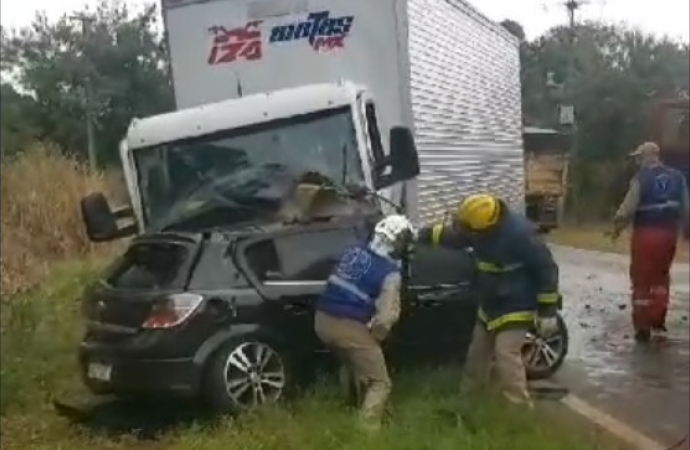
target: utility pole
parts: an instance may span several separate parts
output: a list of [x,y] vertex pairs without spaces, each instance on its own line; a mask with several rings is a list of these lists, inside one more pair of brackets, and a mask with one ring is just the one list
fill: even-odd
[[[576,25],[576,13],[587,0],[567,0],[564,4],[567,10],[568,18],[568,38],[569,43],[567,69],[563,83],[563,91],[562,102],[559,109],[559,123],[563,126],[569,126],[570,130],[570,154],[569,161],[575,161],[578,159],[577,148],[577,113],[574,106],[575,100],[574,84],[576,53],[576,40],[577,36]],[[570,203],[576,212],[578,209],[579,197],[575,191],[569,189],[571,197]],[[566,199],[562,197],[562,202],[559,209],[559,215],[562,217],[565,211],[565,203]]]
[[564,3],[568,12],[569,26],[569,53],[567,71],[565,83],[566,92],[566,97],[570,102],[572,99],[572,80],[574,76],[575,52],[576,30],[575,12],[586,2],[575,0],[569,0]]
[[567,0],[564,4],[567,10],[568,16],[568,58],[566,72],[562,85],[562,101],[559,113],[559,122],[563,125],[569,125],[574,128],[575,127],[574,98],[573,83],[575,74],[576,40],[577,36],[575,15],[577,10],[585,3],[585,0]]
[[95,143],[93,112],[93,91],[92,80],[91,61],[87,49],[90,44],[91,32],[91,26],[94,21],[94,17],[84,14],[81,14],[69,17],[72,19],[80,21],[82,26],[82,38],[83,40],[82,57],[85,63],[86,71],[84,80],[85,84],[85,122],[87,134],[87,144],[89,164],[92,171],[97,171],[97,157]]

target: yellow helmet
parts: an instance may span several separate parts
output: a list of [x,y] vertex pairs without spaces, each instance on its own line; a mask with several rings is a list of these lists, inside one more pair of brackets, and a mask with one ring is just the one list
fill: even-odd
[[498,222],[501,210],[501,205],[497,198],[488,194],[477,194],[466,197],[460,204],[456,212],[456,219],[462,226],[474,231],[482,231],[493,226]]

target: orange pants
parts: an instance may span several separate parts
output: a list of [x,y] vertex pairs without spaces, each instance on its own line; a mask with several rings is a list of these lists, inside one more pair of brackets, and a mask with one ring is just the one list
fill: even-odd
[[669,303],[670,277],[670,269],[675,256],[678,236],[676,230],[665,228],[639,227],[634,229],[632,237],[631,250],[630,276],[632,287],[632,319],[635,330],[647,330],[664,327]]

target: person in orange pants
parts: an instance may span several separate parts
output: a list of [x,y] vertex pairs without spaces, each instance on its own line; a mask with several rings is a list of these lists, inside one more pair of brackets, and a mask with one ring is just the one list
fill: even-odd
[[675,256],[679,229],[682,224],[687,239],[690,222],[690,205],[687,182],[680,172],[663,164],[660,160],[660,153],[658,145],[652,142],[645,142],[630,155],[636,158],[639,170],[632,180],[627,194],[614,218],[613,238],[617,238],[625,227],[631,222],[633,226],[631,246],[630,276],[632,287],[632,317],[636,340],[640,342],[649,341],[652,336],[665,337],[670,285],[670,269]]

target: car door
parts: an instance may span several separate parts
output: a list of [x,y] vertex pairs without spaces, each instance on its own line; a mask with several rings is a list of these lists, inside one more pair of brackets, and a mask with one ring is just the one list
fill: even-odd
[[300,357],[310,357],[315,351],[324,350],[313,329],[314,309],[315,303],[325,287],[326,281],[334,265],[347,247],[358,241],[357,228],[348,226],[333,227],[311,228],[283,233],[261,241],[261,245],[265,245],[264,254],[271,255],[268,260],[273,261],[271,265],[266,265],[261,275],[260,288],[267,300],[263,321],[283,336],[292,353]]
[[389,351],[397,361],[404,362],[434,361],[438,362],[462,360],[467,350],[476,316],[477,300],[473,287],[474,267],[470,254],[462,250],[455,250],[419,245],[409,263],[404,278],[401,318],[392,333],[388,343]]

